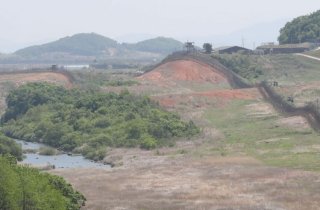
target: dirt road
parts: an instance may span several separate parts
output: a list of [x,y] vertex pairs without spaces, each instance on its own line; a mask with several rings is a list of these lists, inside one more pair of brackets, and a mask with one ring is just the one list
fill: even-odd
[[309,58],[311,59],[320,61],[320,58],[308,55],[299,53],[298,55],[297,53],[297,55]]

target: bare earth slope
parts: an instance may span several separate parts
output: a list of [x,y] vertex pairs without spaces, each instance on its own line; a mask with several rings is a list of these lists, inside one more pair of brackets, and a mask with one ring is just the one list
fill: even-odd
[[141,76],[139,79],[144,80],[155,81],[153,82],[159,83],[167,81],[187,81],[206,82],[219,83],[227,80],[221,75],[219,71],[205,64],[202,64],[191,61],[185,60],[181,60],[179,61],[175,61],[166,63],[147,73]]

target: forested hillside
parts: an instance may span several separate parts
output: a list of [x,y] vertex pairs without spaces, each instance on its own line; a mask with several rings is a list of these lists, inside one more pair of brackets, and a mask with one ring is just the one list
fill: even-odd
[[125,43],[121,44],[114,40],[95,33],[80,33],[82,34],[77,34],[70,37],[65,37],[53,42],[47,43],[42,45],[32,46],[16,51],[15,54],[23,57],[46,56],[49,54],[62,54],[60,53],[69,54],[83,56],[93,56],[102,55],[109,52],[109,50],[114,51],[133,51],[157,53],[163,53],[167,54],[177,50],[181,50],[183,44],[180,42],[171,38],[160,37],[139,42],[138,43],[130,44]]
[[320,41],[320,10],[318,11],[313,13],[309,15],[303,16],[298,17],[293,20],[285,25],[285,27],[280,30],[280,36],[278,37],[278,41],[282,44],[296,43],[307,42],[311,42]]
[[119,94],[111,93],[105,93],[75,90],[67,90],[61,87],[45,83],[33,83],[21,87],[11,92],[7,98],[7,102],[8,108],[2,119],[3,129],[6,135],[12,137],[29,141],[40,141],[46,144],[68,151],[80,152],[90,159],[99,160],[103,158],[106,154],[106,147],[134,147],[138,146],[147,149],[151,149],[163,145],[174,145],[173,137],[189,137],[199,132],[198,128],[191,122],[184,122],[180,120],[179,116],[163,110],[156,104],[146,97],[135,96],[125,91]]

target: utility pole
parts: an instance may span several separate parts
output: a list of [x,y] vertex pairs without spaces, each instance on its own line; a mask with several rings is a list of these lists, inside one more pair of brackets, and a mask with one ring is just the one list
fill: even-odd
[[244,40],[245,42],[243,35],[242,37],[242,46],[244,49]]

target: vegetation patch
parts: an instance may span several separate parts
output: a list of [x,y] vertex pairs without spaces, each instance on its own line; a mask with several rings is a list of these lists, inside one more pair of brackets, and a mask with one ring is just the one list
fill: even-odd
[[7,136],[25,140],[41,142],[66,151],[76,151],[80,152],[88,158],[96,160],[100,160],[104,158],[107,147],[140,147],[146,149],[152,149],[156,147],[173,144],[173,137],[190,137],[198,133],[199,130],[192,121],[186,122],[181,121],[178,115],[165,111],[147,97],[135,96],[126,91],[119,94],[111,93],[103,93],[92,91],[70,90],[46,83],[32,83],[20,87],[9,94],[6,100],[8,107],[5,114],[2,118],[3,130]]
[[83,195],[73,189],[71,185],[65,182],[63,178],[45,173],[43,173],[36,169],[17,165],[14,156],[0,156],[0,209],[20,210],[21,209],[37,209],[60,210],[78,210],[84,203],[86,199]]
[[22,151],[21,146],[11,139],[5,136],[0,132],[0,155],[10,155],[15,156],[18,160],[22,160]]
[[225,55],[221,54],[212,56],[217,59],[224,65],[231,70],[254,83],[266,80],[278,81],[280,85],[291,85],[295,83],[300,84],[304,82],[320,81],[320,74],[319,61],[311,59],[296,55],[289,54],[269,55],[245,55],[239,54]]
[[319,170],[320,166],[318,159],[319,159],[319,152],[312,149],[302,152],[296,152],[303,148],[312,148],[312,146],[318,144],[319,134],[308,128],[299,130],[276,124],[280,117],[275,115],[267,115],[260,117],[251,116],[246,107],[253,101],[236,100],[224,107],[212,110],[207,110],[204,115],[212,125],[219,129],[224,134],[225,138],[218,146],[223,150],[225,154],[246,154],[254,157],[270,165],[284,167],[296,168],[310,170]]
[[111,80],[113,81],[109,81],[104,84],[107,86],[130,86],[140,84],[136,81],[132,80],[115,80],[117,81]]
[[44,155],[49,156],[57,155],[58,153],[58,152],[55,148],[43,146],[41,148],[40,146],[39,153],[40,155]]
[[253,57],[249,55],[238,54],[228,55],[221,54],[219,55],[215,55],[212,57],[216,59],[220,62],[225,66],[236,73],[245,78],[250,80],[259,78],[263,74],[263,70],[257,62],[253,62],[252,59]]

